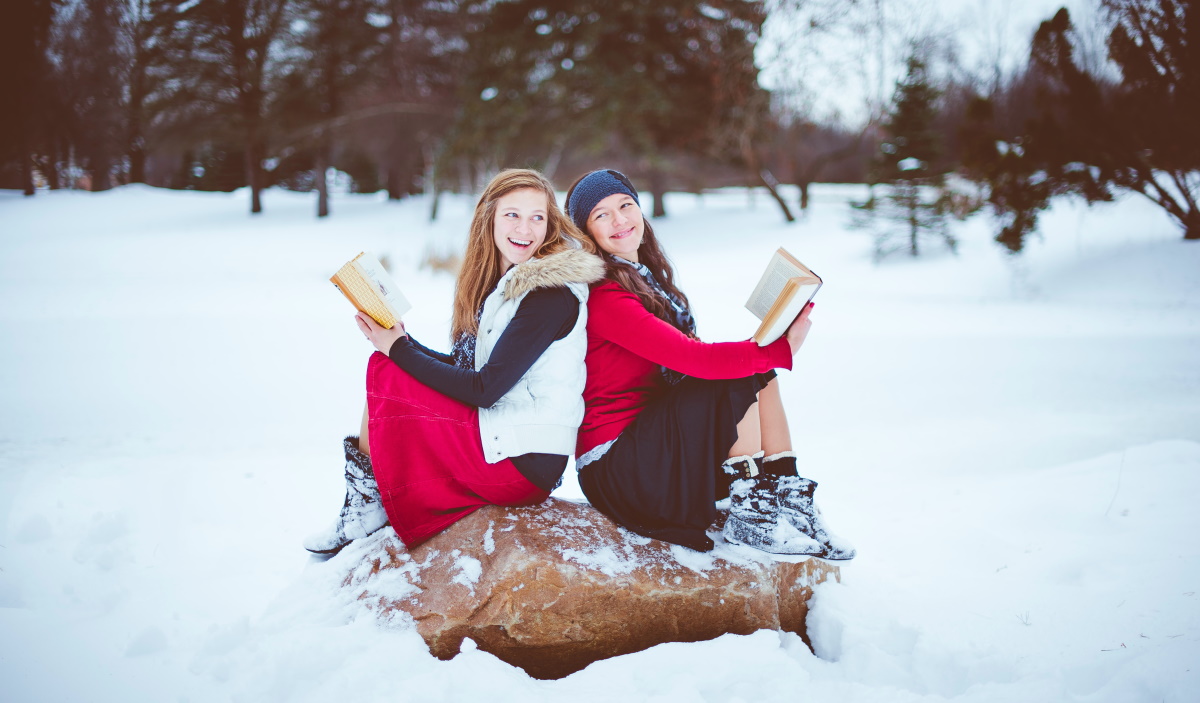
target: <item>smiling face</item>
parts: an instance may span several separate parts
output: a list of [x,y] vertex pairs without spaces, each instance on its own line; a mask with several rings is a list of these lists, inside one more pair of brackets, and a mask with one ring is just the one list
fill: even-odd
[[641,210],[636,201],[628,194],[617,193],[606,197],[593,208],[587,220],[587,229],[600,249],[605,252],[619,256],[629,261],[638,262],[638,248],[642,242],[645,226]]
[[521,188],[502,195],[497,201],[493,223],[494,244],[507,264],[506,268],[529,260],[545,241],[547,230],[548,202],[546,195],[542,191],[532,188]]

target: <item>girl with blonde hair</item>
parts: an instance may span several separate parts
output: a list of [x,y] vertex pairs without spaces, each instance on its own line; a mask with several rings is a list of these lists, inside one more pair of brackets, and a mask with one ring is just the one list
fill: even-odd
[[501,172],[487,185],[476,206],[454,300],[451,354],[436,353],[415,341],[401,322],[388,331],[360,312],[356,317],[358,326],[376,348],[367,368],[367,402],[359,437],[344,438],[346,490],[344,504],[334,525],[304,542],[311,553],[331,554],[390,523],[406,546],[412,548],[484,505],[527,505],[543,501],[561,478],[582,420],[588,286],[603,277],[604,264],[559,207],[550,181],[534,170],[512,169]]

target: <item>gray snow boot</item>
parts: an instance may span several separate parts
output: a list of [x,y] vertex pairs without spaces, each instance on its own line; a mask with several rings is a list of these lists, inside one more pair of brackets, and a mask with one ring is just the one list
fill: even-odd
[[304,547],[310,552],[329,555],[336,554],[353,540],[365,537],[382,528],[388,522],[372,467],[370,457],[359,450],[359,437],[349,436],[344,439],[346,492],[344,504],[337,520],[325,531],[312,535],[304,541]]
[[814,539],[822,545],[825,552],[817,556],[830,560],[850,560],[856,556],[856,549],[847,541],[829,530],[813,497],[817,485],[815,481],[797,476],[781,476],[777,478],[778,486],[779,511],[782,518],[798,530]]
[[767,474],[760,474],[752,478],[738,478],[730,486],[730,513],[724,526],[723,535],[727,542],[749,546],[772,554],[823,556],[826,551],[826,547],[813,537],[800,531],[781,515],[778,487],[780,477]]

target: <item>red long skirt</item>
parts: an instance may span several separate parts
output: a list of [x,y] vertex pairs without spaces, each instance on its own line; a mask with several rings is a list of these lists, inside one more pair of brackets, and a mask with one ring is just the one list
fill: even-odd
[[447,397],[418,381],[378,351],[369,360],[367,378],[367,401],[369,416],[369,444],[372,463],[386,513],[399,538],[411,549],[479,508],[491,504],[507,506],[537,504],[549,496],[523,476],[508,458],[490,465],[485,459],[481,443],[477,408]]

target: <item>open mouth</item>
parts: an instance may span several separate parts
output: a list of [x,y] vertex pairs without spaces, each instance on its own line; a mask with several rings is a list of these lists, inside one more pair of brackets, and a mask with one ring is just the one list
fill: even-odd
[[509,242],[518,247],[524,248],[529,246],[532,244],[532,240],[525,240],[515,239],[510,237],[508,240]]
[[621,239],[625,238],[629,236],[634,233],[634,228],[632,227],[624,231],[616,233],[610,236],[610,239]]

